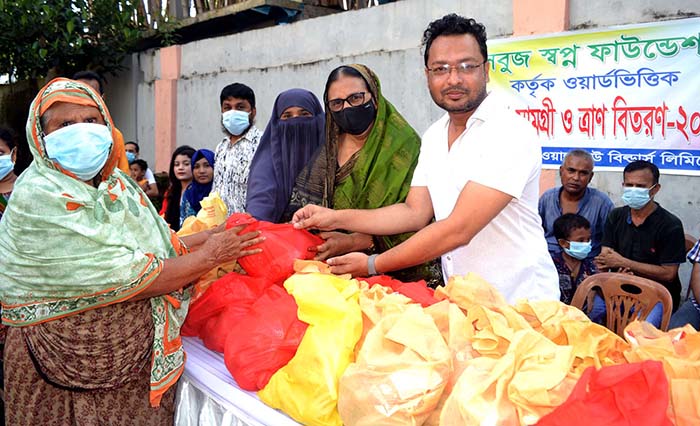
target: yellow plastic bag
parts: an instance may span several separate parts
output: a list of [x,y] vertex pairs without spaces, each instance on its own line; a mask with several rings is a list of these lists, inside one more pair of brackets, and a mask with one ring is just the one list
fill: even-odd
[[634,321],[625,328],[624,334],[631,346],[625,353],[625,358],[630,362],[640,362],[646,360],[656,360],[662,362],[665,374],[669,381],[670,401],[668,415],[675,425],[684,426],[696,425],[700,424],[700,334],[690,325],[664,332],[657,329],[647,322]]
[[358,301],[359,289],[357,281],[320,273],[296,274],[286,280],[284,286],[295,299],[298,306],[298,318],[309,325],[293,359],[285,366],[276,372],[265,387],[258,394],[262,401],[271,407],[280,409],[301,423],[308,425],[342,425],[337,409],[338,393],[338,381],[349,364],[354,361],[354,349],[362,332],[362,318]]
[[510,426],[535,424],[541,417],[547,414],[566,400],[576,383],[578,377],[568,372],[573,358],[572,347],[556,345],[532,329],[515,331],[507,351],[501,358],[480,357],[468,361],[451,394],[448,398],[441,413],[440,425],[497,425]]
[[440,414],[445,403],[452,391],[459,377],[466,367],[467,361],[480,355],[474,350],[468,337],[467,330],[471,326],[468,322],[467,318],[462,311],[457,305],[446,300],[444,300],[424,309],[426,313],[431,316],[441,333],[451,352],[452,358],[452,370],[442,395],[437,406],[430,415],[424,424],[427,426],[435,426],[439,425]]
[[185,236],[211,229],[225,222],[227,215],[227,208],[217,192],[213,192],[200,201],[201,208],[196,216],[189,216],[184,220],[180,230],[177,233],[178,236]]
[[404,312],[385,316],[368,333],[355,363],[349,366],[340,381],[338,408],[344,424],[349,426],[398,425],[421,425],[436,407],[451,372],[451,353],[433,320],[418,304],[406,305]]

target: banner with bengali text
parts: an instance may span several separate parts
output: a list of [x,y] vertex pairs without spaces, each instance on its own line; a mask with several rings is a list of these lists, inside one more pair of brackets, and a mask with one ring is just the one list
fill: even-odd
[[507,95],[518,113],[532,123],[542,139],[542,159],[544,168],[558,168],[567,152],[575,147],[590,151],[596,162],[596,169],[620,170],[631,161],[645,159],[654,162],[665,174],[700,175],[700,19],[694,18],[588,31],[562,33],[552,36],[538,36],[493,40],[488,43],[489,88]]

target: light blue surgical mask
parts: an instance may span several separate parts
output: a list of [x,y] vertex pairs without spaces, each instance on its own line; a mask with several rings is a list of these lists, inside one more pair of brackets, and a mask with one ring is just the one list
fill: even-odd
[[95,177],[104,166],[108,158],[112,144],[112,133],[106,125],[91,123],[77,123],[59,129],[44,137],[47,157],[56,162],[64,169],[73,173],[79,180],[88,181]]
[[579,260],[582,260],[586,258],[592,249],[592,245],[591,241],[583,242],[569,241],[569,248],[564,248],[564,251],[569,255]]
[[624,187],[622,196],[621,197],[623,203],[633,209],[638,210],[644,207],[651,199],[650,195],[650,191],[655,185],[650,188],[628,187]]
[[0,155],[0,180],[4,179],[7,176],[13,171],[14,165],[11,158],[11,153],[6,155]]
[[224,126],[232,135],[239,136],[250,126],[249,113],[245,111],[235,110],[230,110],[222,113],[222,122]]
[[132,152],[128,151],[126,151],[126,154],[128,162],[131,163],[136,159],[136,155]]

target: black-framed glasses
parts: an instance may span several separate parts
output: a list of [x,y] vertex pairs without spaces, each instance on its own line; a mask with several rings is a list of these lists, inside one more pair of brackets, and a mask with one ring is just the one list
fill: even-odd
[[427,68],[428,73],[433,77],[439,78],[440,77],[444,77],[449,75],[453,69],[457,70],[457,73],[463,75],[469,75],[474,73],[478,69],[486,63],[486,60],[482,62],[477,64],[462,62],[454,66],[447,64],[440,65],[432,68]]
[[329,109],[334,112],[339,112],[344,108],[344,104],[347,102],[349,105],[354,107],[359,106],[365,103],[365,96],[368,92],[356,92],[347,97],[343,99],[339,98],[330,100],[326,103]]

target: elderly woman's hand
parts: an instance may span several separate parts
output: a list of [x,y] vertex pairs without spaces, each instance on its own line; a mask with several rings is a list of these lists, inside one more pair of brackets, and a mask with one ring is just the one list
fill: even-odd
[[260,236],[260,231],[247,232],[241,235],[237,235],[245,228],[245,224],[230,229],[211,234],[200,249],[210,261],[217,265],[229,262],[241,257],[262,252],[261,248],[250,248],[253,246],[262,242],[265,238]]

